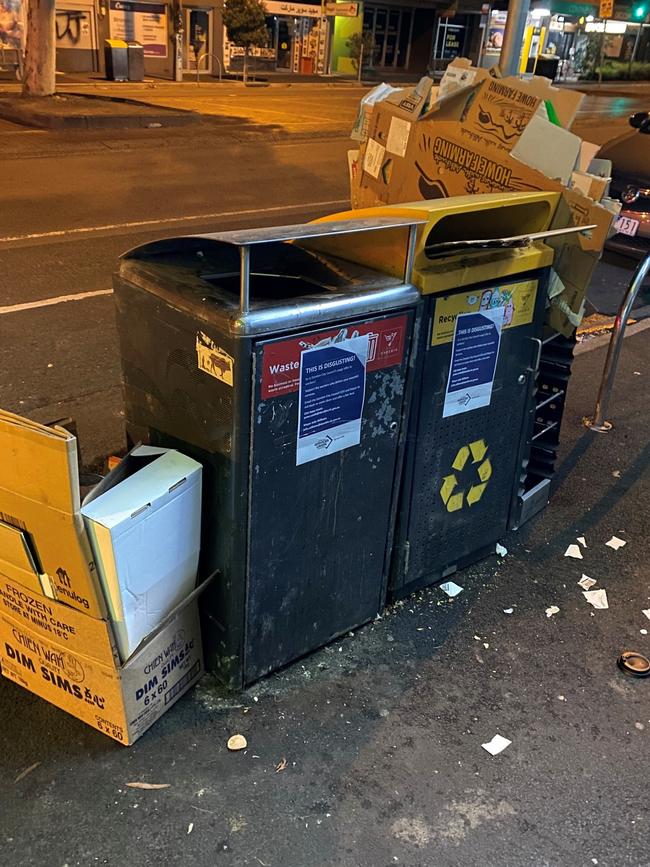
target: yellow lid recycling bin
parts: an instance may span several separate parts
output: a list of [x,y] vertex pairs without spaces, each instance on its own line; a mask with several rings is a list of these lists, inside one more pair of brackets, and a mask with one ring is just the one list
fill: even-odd
[[[543,345],[544,315],[554,250],[540,241],[514,247],[503,239],[542,233],[550,228],[560,195],[547,192],[470,196],[367,209],[334,215],[331,219],[388,215],[426,216],[414,254],[413,281],[424,297],[424,311],[414,364],[413,388],[391,572],[391,592],[394,598],[445,578],[491,552],[506,530],[519,522],[527,498],[526,471],[534,432],[538,368]],[[392,274],[403,268],[403,249],[398,231],[383,236],[381,245],[368,238],[359,238],[354,250],[355,261]],[[534,492],[539,508],[547,502],[548,487],[542,495]]]

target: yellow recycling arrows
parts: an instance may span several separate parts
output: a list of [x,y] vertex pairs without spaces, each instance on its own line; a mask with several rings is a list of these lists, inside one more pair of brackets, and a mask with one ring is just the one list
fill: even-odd
[[465,467],[470,456],[472,460],[472,465],[476,467],[476,471],[479,481],[471,485],[466,494],[462,491],[455,491],[458,481],[454,473],[444,476],[439,492],[448,512],[453,512],[463,508],[466,502],[469,507],[479,502],[492,475],[492,467],[489,457],[487,457],[488,447],[484,439],[480,439],[460,447],[452,463],[452,469],[461,472]]

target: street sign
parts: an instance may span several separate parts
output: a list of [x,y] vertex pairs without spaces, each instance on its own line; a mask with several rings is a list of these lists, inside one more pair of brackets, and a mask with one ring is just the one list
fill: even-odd
[[599,18],[604,19],[608,19],[613,17],[614,9],[614,0],[600,0],[599,13]]
[[348,17],[357,17],[359,4],[356,2],[343,2],[339,3],[333,2],[327,2],[325,5],[325,12],[327,16]]

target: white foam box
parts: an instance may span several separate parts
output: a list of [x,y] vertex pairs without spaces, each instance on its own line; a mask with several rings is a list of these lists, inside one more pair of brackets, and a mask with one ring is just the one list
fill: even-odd
[[195,588],[200,544],[201,496],[202,465],[177,451],[141,445],[133,449],[120,463],[84,500],[81,511],[94,554],[121,660],[126,662],[145,637]]

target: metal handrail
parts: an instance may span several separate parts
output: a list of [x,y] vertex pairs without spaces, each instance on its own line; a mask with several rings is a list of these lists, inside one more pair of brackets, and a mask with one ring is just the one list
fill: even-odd
[[612,427],[612,423],[604,419],[606,414],[616,373],[624,335],[628,319],[638,292],[650,270],[650,253],[648,253],[638,266],[633,276],[616,317],[610,341],[594,411],[593,417],[584,420],[586,426],[594,431],[602,433],[609,431]]
[[220,60],[214,53],[205,52],[197,58],[196,70],[197,74],[197,85],[201,84],[200,83],[200,65],[202,60],[207,57],[211,57],[217,62],[219,69],[219,81],[222,82],[222,65]]

